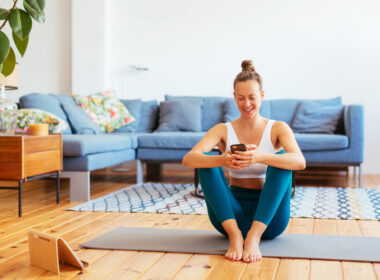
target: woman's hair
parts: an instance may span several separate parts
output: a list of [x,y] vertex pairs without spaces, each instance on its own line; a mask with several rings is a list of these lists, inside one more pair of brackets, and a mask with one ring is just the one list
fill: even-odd
[[237,82],[242,82],[246,81],[251,80],[257,81],[259,85],[261,90],[262,90],[262,81],[261,77],[255,70],[252,60],[244,60],[241,64],[242,70],[236,77],[234,81],[233,87],[235,90],[235,86]]

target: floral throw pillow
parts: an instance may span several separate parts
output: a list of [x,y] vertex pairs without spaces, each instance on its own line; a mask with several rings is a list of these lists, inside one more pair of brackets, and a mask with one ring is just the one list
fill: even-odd
[[112,91],[106,91],[87,96],[82,96],[71,94],[71,95],[79,107],[89,114],[92,119],[98,126],[101,132],[111,132],[128,124],[135,121],[135,119],[121,101],[117,99],[114,95]]
[[61,133],[68,128],[68,124],[63,120],[53,114],[43,110],[37,109],[19,109],[17,112],[17,125],[16,132],[21,133],[27,133],[29,129],[29,124],[43,123],[47,123],[49,127],[49,132],[54,133]]

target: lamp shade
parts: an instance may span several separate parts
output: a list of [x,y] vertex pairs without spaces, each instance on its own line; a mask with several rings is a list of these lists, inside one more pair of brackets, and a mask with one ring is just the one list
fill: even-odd
[[8,90],[16,90],[18,87],[18,64],[16,64],[14,70],[10,75],[6,77],[2,74],[0,72],[0,85],[3,84],[5,85],[5,89]]

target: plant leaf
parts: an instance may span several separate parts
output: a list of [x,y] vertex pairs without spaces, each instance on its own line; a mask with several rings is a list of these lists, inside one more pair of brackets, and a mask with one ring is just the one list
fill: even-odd
[[31,30],[32,26],[32,21],[30,16],[24,10],[18,9],[14,9],[9,16],[9,22],[12,29],[12,30],[19,39],[24,40],[29,34]]
[[0,72],[1,72],[3,64],[1,62],[0,65]]
[[11,11],[6,9],[0,8],[0,20],[4,20],[9,16],[10,12]]
[[0,63],[3,63],[7,57],[9,52],[10,47],[10,43],[8,38],[4,32],[0,31]]
[[21,56],[24,56],[26,50],[28,45],[29,36],[28,36],[23,40],[20,39],[16,36],[14,32],[12,32],[13,39],[16,46]]
[[11,46],[9,52],[9,53],[6,59],[3,64],[3,66],[1,72],[5,77],[9,76],[13,71],[16,63],[16,59],[15,54]]
[[45,7],[45,0],[24,0],[23,3],[25,10],[29,13],[31,17],[37,21],[37,22],[44,23],[45,19],[44,11],[43,11]]

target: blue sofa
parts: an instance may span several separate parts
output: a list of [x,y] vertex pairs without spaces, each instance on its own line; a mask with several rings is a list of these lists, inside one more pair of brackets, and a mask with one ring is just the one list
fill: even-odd
[[[76,128],[85,118],[72,113],[79,108],[69,95],[59,94],[33,94],[26,95],[20,98],[20,108],[36,108],[48,111],[68,122],[70,126],[63,134],[63,170],[62,177],[70,177],[70,192],[72,201],[86,201],[90,199],[90,171],[100,169],[133,160],[137,161],[137,183],[143,182],[143,173],[144,165],[157,164],[169,162],[180,162],[185,154],[202,138],[206,131],[216,124],[222,122],[230,121],[239,117],[239,112],[232,98],[220,97],[165,96],[165,100],[188,99],[203,99],[201,122],[202,131],[193,132],[183,131],[174,131],[156,132],[159,123],[160,107],[157,101],[127,100],[121,100],[137,120],[133,125],[128,125],[111,133],[103,134],[94,134],[89,124],[77,134]],[[359,185],[361,186],[364,139],[363,107],[359,105],[345,105],[333,134],[311,133],[295,133],[296,139],[305,157],[308,166],[350,166],[359,167]],[[265,117],[286,122],[291,125],[295,114],[303,100],[291,99],[264,100],[260,110],[261,114]],[[340,97],[326,100],[315,100],[321,104],[341,104]]]

